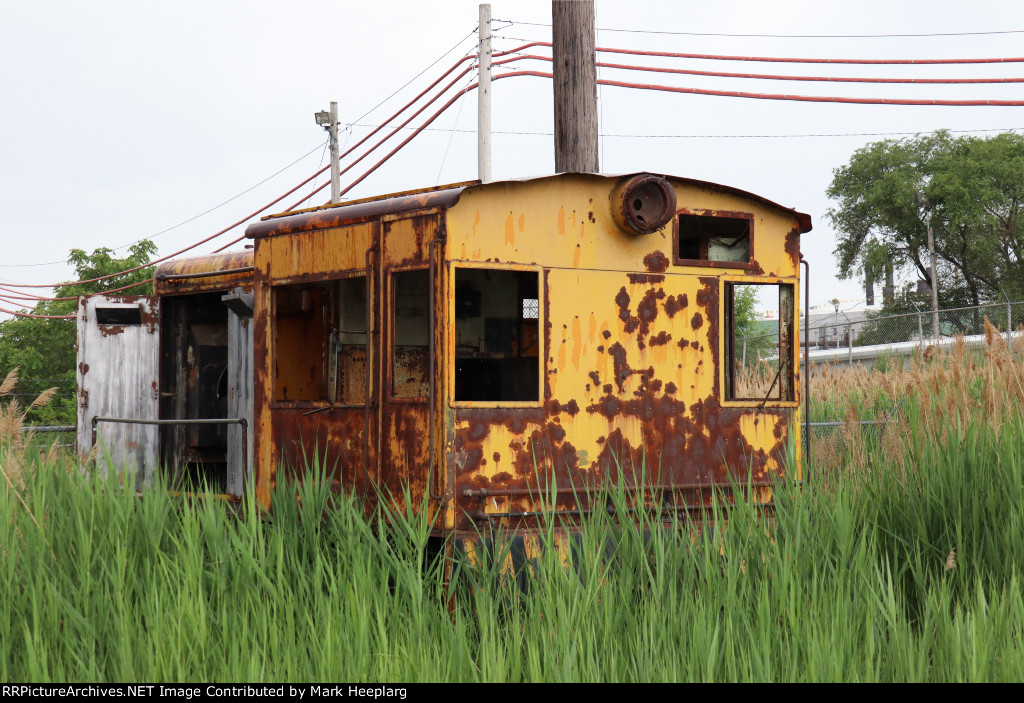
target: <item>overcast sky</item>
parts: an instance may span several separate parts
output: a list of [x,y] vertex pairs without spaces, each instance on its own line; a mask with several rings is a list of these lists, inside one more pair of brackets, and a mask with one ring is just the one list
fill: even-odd
[[[162,256],[186,246],[248,215],[325,165],[324,135],[312,115],[337,99],[341,122],[375,126],[474,46],[478,2],[344,2],[0,0],[0,281],[43,284],[70,279],[74,272],[64,263],[71,248],[123,247],[143,237],[154,238]],[[713,181],[744,189],[811,214],[814,226],[801,247],[812,265],[812,305],[836,297],[852,301],[864,295],[857,281],[836,281],[832,252],[836,239],[825,216],[831,172],[880,133],[1024,129],[1024,108],[864,106],[709,97],[603,87],[599,91],[602,171],[610,173],[653,171]],[[1009,1],[673,2],[597,0],[598,46],[737,55],[837,58],[950,58],[1023,56],[1024,34],[887,38],[796,38],[791,35],[856,35],[1024,31],[1024,3]],[[435,122],[433,127],[349,193],[353,198],[476,178],[476,97],[470,93]],[[512,78],[494,83],[494,177],[499,180],[553,172],[551,82],[536,78]],[[599,69],[601,77],[725,90],[833,96],[1022,99],[1022,85],[928,86],[791,82],[628,73]],[[1024,64],[957,66],[858,66],[659,60],[613,55],[606,60],[720,71],[890,77],[1011,77],[1024,75]],[[518,45],[521,39],[551,39],[549,1],[492,2],[496,24],[496,51]],[[739,37],[644,33],[652,31],[716,34],[776,34],[790,37]],[[354,144],[369,128],[355,125],[341,136],[342,146]],[[244,226],[193,253],[206,253],[244,232]],[[380,157],[372,156],[341,178],[343,186]],[[381,107],[364,115],[423,71],[423,75]],[[271,211],[278,211],[299,199],[293,195]]]

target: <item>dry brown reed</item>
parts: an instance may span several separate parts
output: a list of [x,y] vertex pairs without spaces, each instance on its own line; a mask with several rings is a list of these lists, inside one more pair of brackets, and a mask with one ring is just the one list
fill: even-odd
[[[24,488],[26,465],[26,450],[35,442],[35,434],[31,429],[25,430],[25,421],[28,411],[46,404],[51,400],[59,389],[51,388],[42,392],[26,407],[15,398],[11,398],[0,404],[0,472],[7,483],[12,487]],[[19,368],[15,367],[6,376],[0,387],[0,397],[11,395],[17,386]],[[51,465],[57,461],[57,444],[56,439],[43,457],[43,464]]]
[[[1008,418],[1019,414],[1024,406],[1024,329],[1008,339],[986,320],[986,343],[982,349],[968,349],[961,338],[948,348],[927,347],[904,363],[898,359],[872,368],[829,364],[812,366],[810,382],[814,420],[825,416],[845,419],[844,431],[815,435],[812,462],[826,476],[830,467],[844,466],[844,470],[872,470],[880,450],[892,464],[912,469],[907,459],[912,456],[907,416],[912,409],[919,428],[918,437],[945,447],[959,428],[973,422],[989,427],[996,438]],[[878,425],[863,427],[862,420],[881,421]],[[866,434],[876,433],[871,446],[866,441]]]

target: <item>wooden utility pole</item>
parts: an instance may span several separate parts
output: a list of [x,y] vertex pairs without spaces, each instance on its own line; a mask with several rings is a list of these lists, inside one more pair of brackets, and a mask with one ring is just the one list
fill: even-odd
[[491,146],[491,66],[492,60],[491,37],[491,4],[479,4],[478,49],[478,58],[479,76],[477,96],[478,100],[478,179],[484,183],[492,181]]
[[340,202],[340,173],[339,152],[338,129],[338,115],[337,102],[333,100],[330,104],[330,125],[328,130],[331,162],[331,203],[336,203]]
[[593,0],[552,0],[553,87],[554,99],[555,172],[597,172],[599,167],[595,37],[595,17]]

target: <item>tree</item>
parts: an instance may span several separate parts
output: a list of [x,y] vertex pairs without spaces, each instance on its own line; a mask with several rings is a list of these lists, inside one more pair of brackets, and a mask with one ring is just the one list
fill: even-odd
[[947,307],[1002,299],[1002,292],[1016,299],[1024,298],[1024,135],[1006,133],[986,138],[969,136],[953,138],[944,130],[933,134],[872,143],[854,153],[848,164],[835,170],[827,195],[839,203],[826,214],[840,237],[835,252],[841,277],[879,280],[887,273],[917,274],[921,279],[930,280],[926,222],[930,214],[934,234],[940,306]]
[[[17,317],[0,323],[0,379],[15,367],[20,367],[18,392],[29,402],[45,388],[58,387],[58,394],[52,402],[29,412],[26,422],[33,424],[73,425],[76,420],[76,319],[46,319]],[[123,292],[127,295],[152,294],[153,267],[148,267],[90,283],[68,283],[55,288],[55,298],[71,298],[67,300],[40,301],[30,312],[37,315],[64,315],[76,313],[78,296],[93,294],[120,288],[136,283],[141,284]],[[89,254],[76,248],[70,252],[68,263],[75,267],[77,280],[86,280],[116,273],[147,264],[158,248],[150,240],[143,240],[131,246],[127,257],[118,259],[110,249],[100,248]]]

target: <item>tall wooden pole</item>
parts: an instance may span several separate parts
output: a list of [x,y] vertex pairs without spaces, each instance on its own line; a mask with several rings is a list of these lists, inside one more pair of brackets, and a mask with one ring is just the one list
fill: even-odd
[[484,183],[492,181],[491,144],[491,64],[492,60],[491,37],[491,4],[479,4],[478,55],[479,78],[477,94],[478,104],[478,179]]
[[330,113],[329,140],[331,164],[331,203],[336,203],[340,202],[340,174],[339,151],[338,128],[338,110],[336,100],[330,103]]
[[598,127],[595,40],[595,17],[593,0],[552,0],[552,20],[555,162],[555,172],[599,172]]

